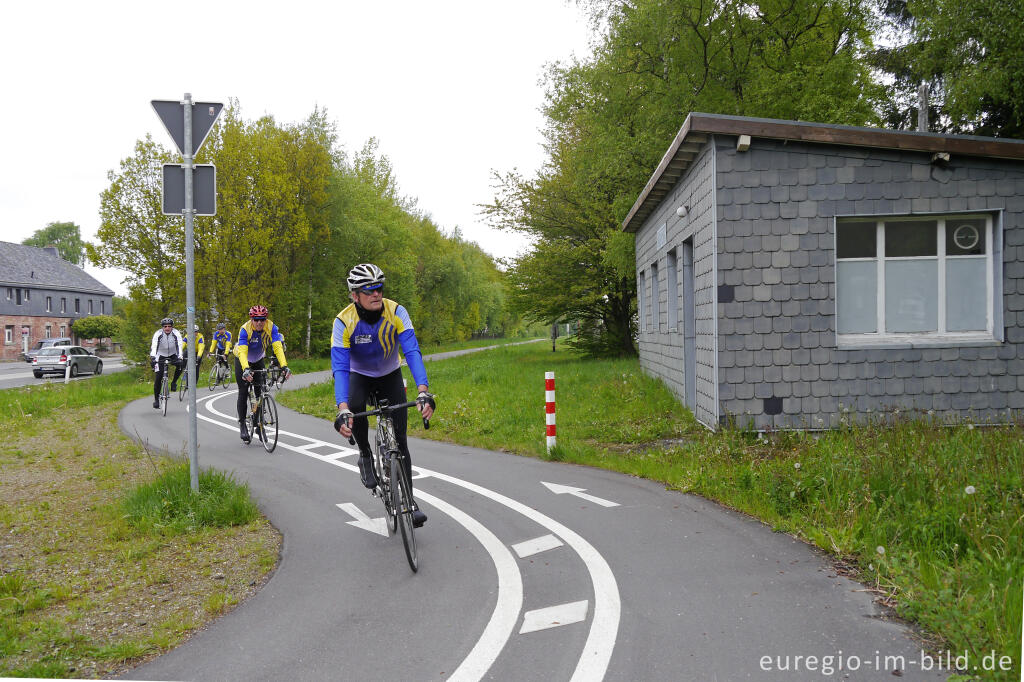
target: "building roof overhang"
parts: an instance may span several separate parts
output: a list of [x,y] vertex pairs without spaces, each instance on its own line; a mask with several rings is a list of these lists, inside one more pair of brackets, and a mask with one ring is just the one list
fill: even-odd
[[621,230],[635,233],[685,173],[712,135],[732,135],[873,148],[1024,160],[1024,140],[1020,140],[909,131],[893,131],[884,129],[710,114],[693,112],[688,116],[651,177],[622,223]]

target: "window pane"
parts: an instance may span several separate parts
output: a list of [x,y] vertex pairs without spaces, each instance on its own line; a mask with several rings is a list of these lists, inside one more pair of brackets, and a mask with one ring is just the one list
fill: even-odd
[[947,219],[946,224],[946,255],[981,255],[986,253],[985,234],[985,219],[980,218],[972,219]]
[[936,259],[907,261],[890,261],[885,263],[885,321],[886,331],[895,333],[937,331],[937,312],[938,308],[937,263]]
[[837,263],[837,332],[841,334],[846,333],[877,333],[877,262],[873,261],[854,261]]
[[877,256],[876,239],[877,230],[875,222],[843,222],[837,224],[837,258],[871,258]]
[[984,257],[950,259],[946,264],[946,323],[948,331],[983,331],[987,329],[987,302],[986,263]]
[[886,222],[885,227],[885,252],[887,257],[937,256],[937,222],[933,220],[920,221]]

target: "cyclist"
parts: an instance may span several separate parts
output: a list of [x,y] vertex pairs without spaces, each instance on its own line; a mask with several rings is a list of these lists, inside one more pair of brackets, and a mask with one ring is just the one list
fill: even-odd
[[[352,302],[338,314],[334,321],[332,337],[332,371],[335,381],[335,399],[339,416],[345,417],[338,430],[345,438],[354,435],[360,451],[359,466],[363,486],[372,489],[377,485],[368,438],[368,418],[351,419],[352,413],[364,411],[368,394],[374,391],[393,405],[406,401],[396,338],[417,385],[418,393],[418,408],[423,418],[430,419],[435,406],[433,397],[428,391],[427,375],[411,320],[405,308],[392,300],[383,298],[384,274],[375,264],[358,264],[349,272],[347,280]],[[411,483],[411,459],[407,442],[407,412],[402,410],[392,414],[396,440],[405,458],[408,477]],[[428,517],[417,508],[413,513],[414,525],[420,528]]]
[[181,371],[181,364],[180,360],[184,344],[180,332],[173,327],[173,320],[168,317],[161,320],[161,328],[155,332],[152,338],[149,358],[151,366],[154,366],[155,374],[153,408],[160,408],[159,397],[167,362],[171,364],[177,369],[172,383],[176,384]]
[[[194,325],[194,333],[196,341],[196,364],[195,369],[198,377],[205,349],[205,340],[204,336],[200,331],[198,324]],[[182,355],[183,359],[187,358],[187,348],[189,341],[189,335],[185,334],[183,338],[183,351]]]
[[216,358],[216,362],[228,367],[227,355],[230,351],[232,343],[232,333],[226,329],[226,324],[222,322],[217,324],[217,329],[212,336],[213,344],[211,348],[211,352]]
[[[281,344],[281,334],[277,326],[268,319],[268,310],[265,306],[256,304],[249,309],[249,321],[240,328],[235,347],[235,373],[238,390],[236,409],[240,427],[240,436],[243,442],[249,443],[251,439],[246,419],[247,411],[248,384],[253,382],[253,369],[264,369],[264,362],[269,350],[273,351],[282,369],[282,382],[291,375]],[[257,383],[256,389],[257,395],[262,391]]]

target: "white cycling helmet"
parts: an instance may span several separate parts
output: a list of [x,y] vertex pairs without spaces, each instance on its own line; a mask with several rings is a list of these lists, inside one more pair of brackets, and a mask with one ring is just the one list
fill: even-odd
[[356,266],[351,269],[347,278],[347,283],[350,291],[355,291],[361,289],[375,289],[383,286],[385,279],[384,273],[375,264],[365,263]]

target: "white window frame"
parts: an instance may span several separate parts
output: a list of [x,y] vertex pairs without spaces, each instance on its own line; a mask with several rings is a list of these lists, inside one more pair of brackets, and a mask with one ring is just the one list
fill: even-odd
[[645,290],[646,284],[646,271],[640,270],[638,274],[639,278],[638,287],[638,317],[639,315],[638,325],[639,331],[646,332],[650,329],[646,321],[646,313],[645,302],[646,294]]
[[47,296],[46,299],[46,312],[52,312],[52,296]]
[[[867,216],[842,216],[835,220],[834,246],[838,247],[838,230],[843,222],[876,222],[876,257],[839,259],[837,247],[833,251],[836,276],[836,327],[838,331],[839,299],[842,295],[838,280],[838,262],[875,262],[877,283],[876,299],[876,333],[836,333],[839,348],[858,348],[878,346],[897,347],[941,346],[997,342],[996,322],[1000,315],[995,306],[996,269],[1002,266],[996,259],[997,240],[1001,239],[993,214],[988,213],[966,213],[962,214],[930,214]],[[937,330],[927,332],[893,333],[885,331],[886,309],[884,224],[902,221],[936,220],[937,246],[935,258],[937,262]],[[984,219],[986,246],[985,258],[986,314],[986,327],[985,331],[951,332],[946,330],[946,264],[948,260],[962,258],[977,258],[977,256],[946,255],[945,225],[947,221],[957,219]],[[909,257],[905,260],[912,260],[917,257]]]
[[8,324],[5,328],[5,335],[4,342],[7,346],[13,344],[13,333],[14,327]]

